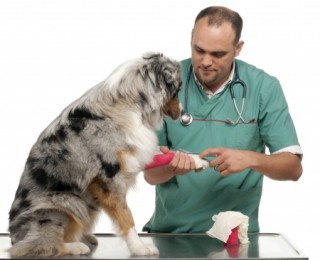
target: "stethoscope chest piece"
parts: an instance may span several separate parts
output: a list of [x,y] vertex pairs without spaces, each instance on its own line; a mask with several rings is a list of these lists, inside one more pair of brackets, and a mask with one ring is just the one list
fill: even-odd
[[188,114],[189,113],[185,113],[180,116],[180,121],[183,126],[187,126],[191,124],[193,120],[193,119],[192,115]]

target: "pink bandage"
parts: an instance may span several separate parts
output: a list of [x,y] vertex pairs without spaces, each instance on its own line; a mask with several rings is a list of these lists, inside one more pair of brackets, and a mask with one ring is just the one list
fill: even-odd
[[173,158],[174,157],[174,153],[166,153],[164,154],[158,154],[154,156],[153,161],[149,164],[145,166],[145,170],[146,170],[157,167],[169,164]]
[[236,227],[232,229],[231,233],[228,238],[228,239],[225,244],[227,246],[233,246],[238,245],[238,227]]

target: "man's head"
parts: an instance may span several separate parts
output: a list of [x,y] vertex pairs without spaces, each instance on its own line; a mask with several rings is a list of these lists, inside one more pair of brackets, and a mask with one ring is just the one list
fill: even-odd
[[220,6],[211,6],[213,7],[208,7],[202,10],[197,16],[195,20],[195,25],[200,19],[205,18],[205,17],[209,19],[207,21],[209,26],[214,26],[218,27],[220,26],[225,22],[230,23],[235,33],[234,45],[235,44],[236,45],[240,39],[243,25],[243,22],[241,16],[236,12],[228,8]]
[[213,91],[216,91],[217,89],[229,76],[234,58],[240,54],[243,45],[243,41],[240,41],[242,26],[242,19],[239,14],[225,7],[214,6],[206,8],[197,15],[192,33],[191,45],[192,49],[192,63],[198,80],[205,86],[209,88]]

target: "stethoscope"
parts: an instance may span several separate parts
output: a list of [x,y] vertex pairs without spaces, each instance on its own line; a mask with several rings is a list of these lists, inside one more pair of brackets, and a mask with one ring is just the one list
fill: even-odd
[[[244,81],[242,81],[239,77],[238,70],[236,62],[235,63],[235,80],[234,80],[229,84],[229,88],[233,103],[238,116],[237,120],[235,122],[233,121],[229,118],[227,120],[223,121],[228,124],[236,125],[240,123],[241,122],[245,124],[249,124],[254,122],[255,120],[253,119],[249,120],[245,120],[243,117],[244,108],[245,106],[247,87]],[[181,116],[180,117],[180,122],[183,126],[187,126],[191,124],[193,120],[193,116],[189,113],[188,112],[188,88],[191,77],[193,70],[192,64],[191,63],[188,73],[185,88],[185,99],[183,112]],[[242,96],[242,103],[240,111],[239,109],[236,102],[234,93],[234,89],[233,89],[236,84],[238,84],[242,87],[243,91]],[[211,121],[213,120],[208,120],[202,119],[202,121]]]

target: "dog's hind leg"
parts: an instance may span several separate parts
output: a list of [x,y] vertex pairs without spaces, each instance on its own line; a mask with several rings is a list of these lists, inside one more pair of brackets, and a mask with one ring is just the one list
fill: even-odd
[[[66,227],[70,223],[69,219],[65,213],[54,210],[45,209],[43,210],[39,210],[35,212],[32,220],[30,220],[29,227],[24,237],[17,241],[16,240],[10,249],[8,250],[12,257],[27,256],[40,256],[44,257],[51,256],[57,256],[70,254],[74,255],[87,254],[90,252],[90,248],[82,242],[67,241],[71,243],[66,243],[65,238]],[[16,227],[11,227],[14,232]],[[17,228],[16,232],[18,232]]]
[[81,240],[81,241],[90,246],[91,244],[91,246],[95,246],[98,245],[98,241],[96,237],[92,234],[91,233],[87,233],[85,234],[84,234]]
[[93,229],[90,227],[88,227],[88,228],[84,230],[81,240],[83,242],[91,248],[92,247],[94,247],[98,245],[98,241],[96,237],[94,235],[91,230]]
[[63,227],[60,227],[46,223],[42,223],[41,226],[46,225],[45,229],[42,227],[39,228],[38,223],[32,223],[30,229],[23,239],[13,244],[11,248],[9,249],[9,253],[14,257],[29,256],[43,256],[41,257],[50,256],[56,256],[68,254],[80,254],[83,252],[87,253],[87,251],[80,245],[73,243],[64,243],[64,238],[63,240],[64,232]]

